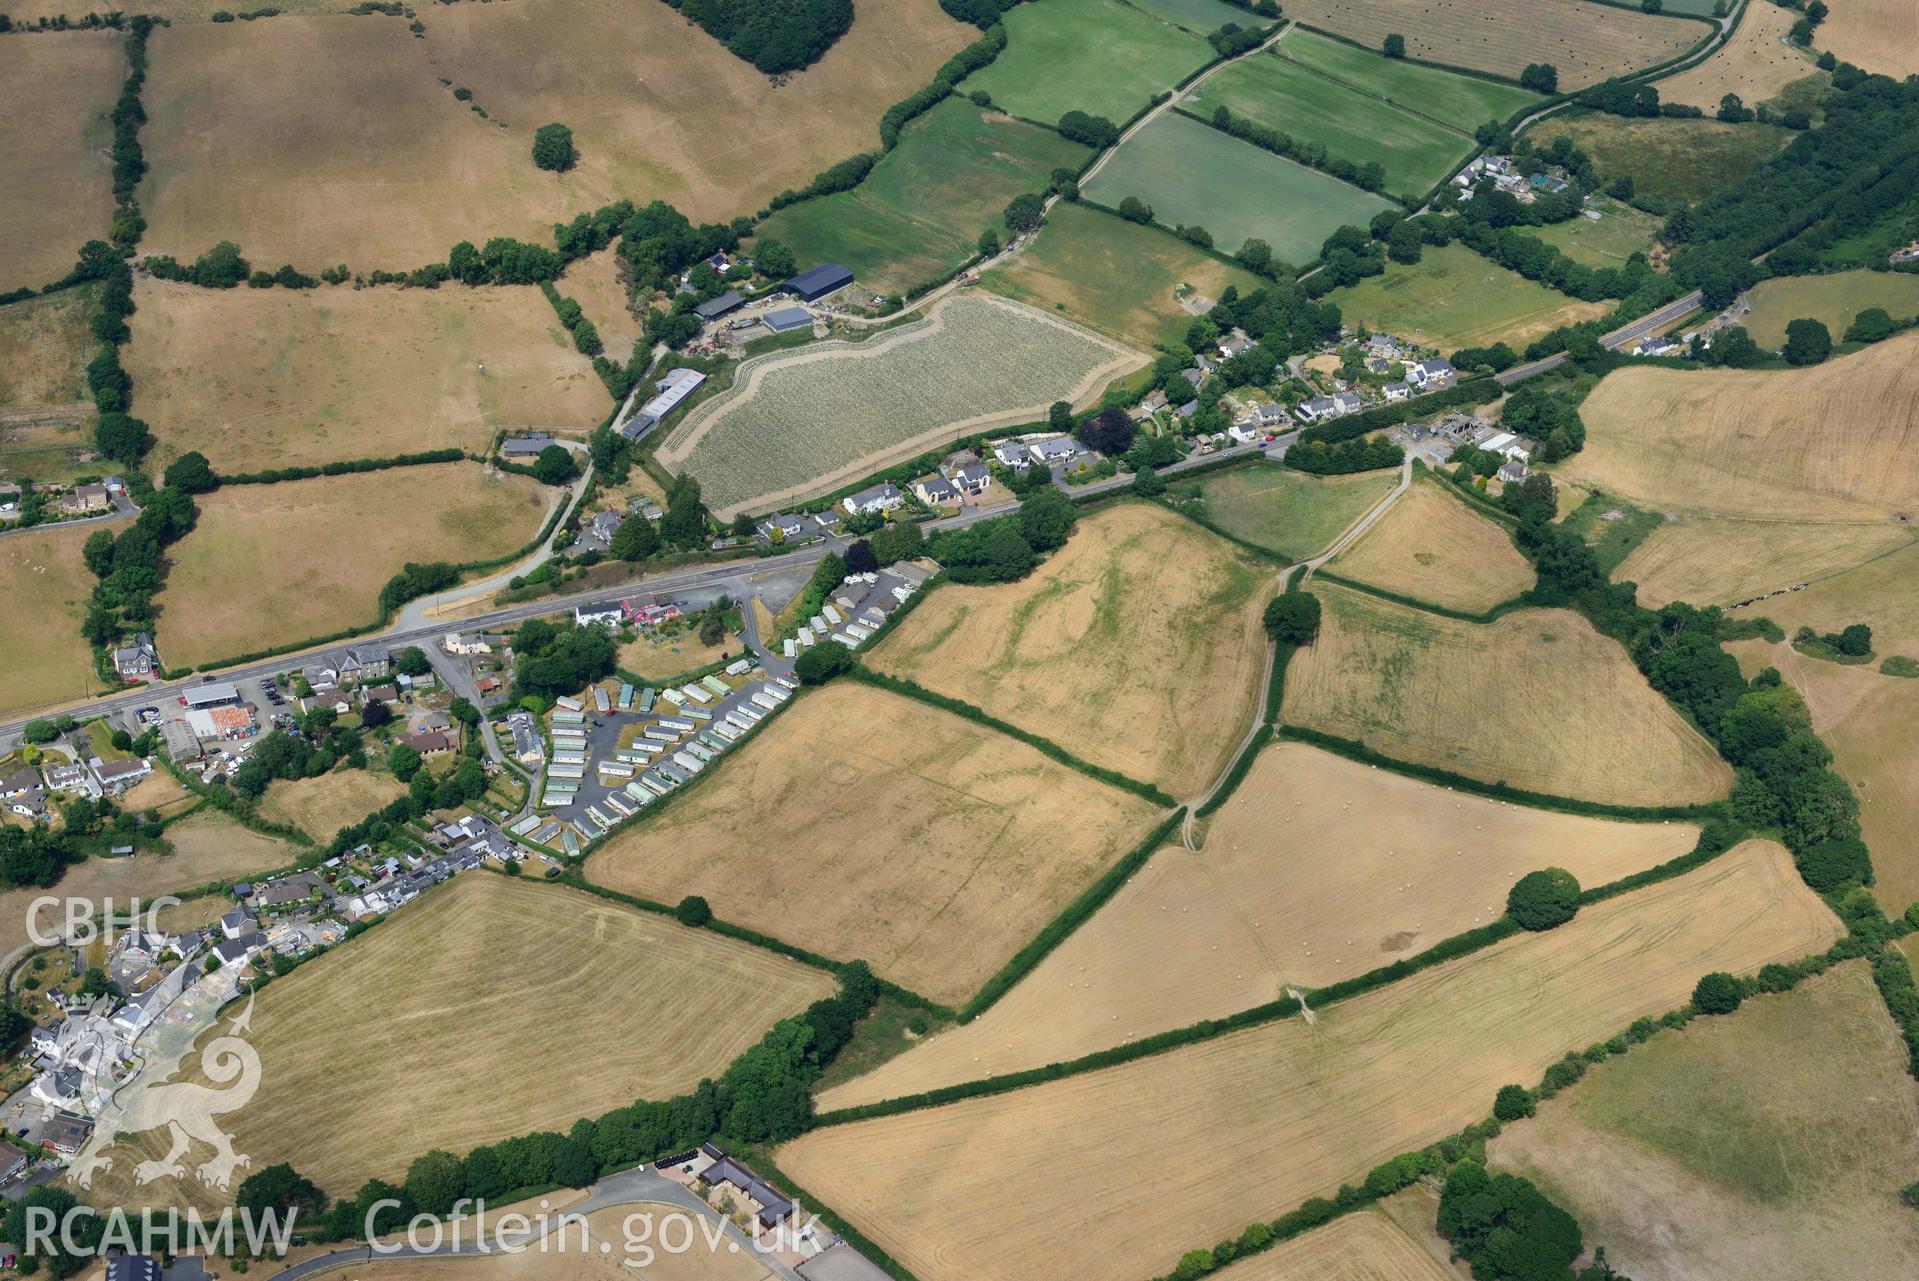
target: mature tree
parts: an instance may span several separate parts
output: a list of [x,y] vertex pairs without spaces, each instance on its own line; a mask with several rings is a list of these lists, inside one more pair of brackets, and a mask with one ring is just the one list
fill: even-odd
[[419,772],[423,764],[423,758],[417,750],[404,744],[396,744],[389,751],[387,761],[389,770],[402,782],[408,782]]
[[1844,655],[1855,657],[1862,657],[1872,653],[1872,635],[1870,625],[1860,623],[1846,626],[1839,635],[1835,648]]
[[977,252],[984,257],[991,257],[997,255],[1001,250],[1001,241],[995,229],[989,228],[982,232],[977,243]]
[[693,927],[704,926],[713,919],[713,913],[706,899],[699,896],[686,896],[675,906],[674,915],[682,924]]
[[573,166],[577,158],[572,131],[565,124],[551,123],[537,128],[532,149],[532,154],[535,164],[542,169],[557,172],[564,172]]
[[1868,883],[1873,878],[1869,853],[1863,841],[1857,835],[1841,834],[1828,837],[1806,847],[1795,856],[1796,865],[1807,885],[1818,893],[1830,893],[1847,885]]
[[771,280],[785,280],[796,273],[796,264],[792,251],[778,240],[765,240],[757,243],[755,250],[755,266],[762,275]]
[[464,1193],[464,1175],[461,1161],[449,1152],[436,1148],[417,1158],[410,1164],[405,1180],[405,1191],[421,1212],[442,1217],[450,1213],[455,1203]]
[[1074,416],[1070,403],[1062,400],[1052,402],[1048,410],[1048,425],[1051,430],[1063,433],[1071,433],[1074,427]]
[[676,479],[668,494],[667,510],[661,522],[659,531],[663,541],[677,547],[690,548],[700,546],[707,538],[709,514],[702,500],[699,483],[689,475],[683,475]]
[[1504,1123],[1535,1115],[1537,1099],[1532,1092],[1521,1085],[1507,1084],[1497,1092],[1493,1110],[1496,1118]]
[[1118,214],[1127,220],[1143,224],[1153,222],[1154,212],[1151,206],[1137,197],[1129,195],[1123,198],[1117,207]]
[[1520,82],[1522,86],[1535,92],[1548,95],[1558,93],[1558,74],[1556,66],[1548,63],[1528,64],[1521,73]]
[[556,444],[545,447],[537,456],[532,466],[535,477],[545,485],[566,485],[578,475],[578,469],[571,452],[562,446]]
[[106,529],[97,529],[89,535],[83,546],[83,560],[89,570],[97,577],[103,578],[112,572],[114,565],[114,551],[115,539],[113,533]]
[[1023,501],[1018,512],[1019,530],[1029,547],[1037,551],[1051,551],[1063,546],[1078,518],[1077,508],[1058,486],[1048,486],[1035,492]]
[[1234,258],[1249,270],[1261,275],[1270,275],[1274,273],[1274,258],[1269,244],[1264,239],[1250,238],[1244,242],[1236,253]]
[[208,492],[218,487],[219,480],[206,457],[200,451],[189,451],[170,463],[164,472],[164,485],[191,494]]
[[1124,409],[1108,408],[1079,425],[1078,439],[1088,447],[1110,457],[1117,457],[1131,448],[1137,433],[1137,427],[1132,418]]
[[1393,33],[1386,36],[1383,45],[1383,52],[1386,57],[1396,59],[1405,58],[1406,48],[1404,36],[1398,33]]
[[361,710],[361,724],[363,728],[376,728],[391,722],[394,718],[391,709],[382,701],[368,699]]
[[1058,123],[1058,131],[1067,138],[1097,150],[1103,150],[1114,145],[1120,135],[1117,126],[1107,118],[1075,110],[1064,113]]
[[431,670],[431,663],[425,652],[418,646],[407,646],[394,653],[394,666],[399,673],[412,677],[423,676]]
[[1577,911],[1580,889],[1577,879],[1563,868],[1550,867],[1526,874],[1515,883],[1508,895],[1508,912],[1516,923],[1528,930],[1541,931],[1555,927],[1573,918]]
[[1012,200],[1005,209],[1003,219],[1009,230],[1016,234],[1036,231],[1043,221],[1044,203],[1039,194],[1023,193]]
[[858,539],[848,546],[843,558],[845,569],[848,574],[862,574],[876,571],[879,567],[878,559],[870,542],[865,539]]
[[120,412],[102,412],[97,419],[94,434],[96,448],[103,454],[117,463],[130,467],[136,465],[151,447],[153,439],[144,421]]
[[[469,728],[477,727],[481,719],[480,711],[465,697],[455,697],[448,706],[448,714]],[[578,684],[584,684],[588,682],[584,680]],[[587,680],[596,679],[590,676]]]
[[327,1197],[313,1182],[298,1174],[290,1164],[283,1162],[268,1166],[248,1176],[239,1186],[236,1196],[236,1206],[251,1211],[257,1216],[267,1211],[303,1213],[310,1218],[316,1217],[325,1209]]
[[838,641],[822,640],[804,650],[795,663],[795,673],[802,682],[811,685],[822,684],[848,669],[855,660],[852,651]]
[[659,535],[652,523],[636,513],[627,517],[618,527],[609,545],[611,555],[623,561],[634,562],[645,560],[657,553],[660,545]]
[[1818,319],[1798,318],[1789,322],[1786,328],[1786,341],[1781,354],[1793,366],[1805,366],[1819,363],[1831,356],[1832,340],[1828,327]]
[[1886,309],[1881,307],[1870,307],[1859,312],[1844,334],[1846,341],[1868,343],[1879,342],[1892,335],[1895,329],[1894,321]]
[[1716,112],[1717,118],[1721,121],[1731,123],[1741,123],[1751,120],[1754,114],[1751,109],[1746,107],[1739,95],[1730,92],[1723,95]]
[[1705,975],[1696,983],[1692,996],[1692,1005],[1702,1014],[1717,1015],[1731,1013],[1739,1007],[1744,998],[1744,991],[1738,979],[1726,972],[1716,971]]
[[1320,626],[1321,606],[1318,596],[1305,592],[1288,592],[1277,596],[1266,606],[1263,617],[1263,624],[1270,637],[1277,643],[1299,646],[1312,643]]
[[192,284],[207,288],[232,288],[246,280],[250,273],[250,264],[242,257],[238,246],[230,241],[221,241],[197,259],[187,273]]
[[1501,506],[1524,520],[1551,520],[1557,511],[1557,495],[1550,477],[1541,472],[1534,472],[1518,485],[1508,485],[1501,495]]

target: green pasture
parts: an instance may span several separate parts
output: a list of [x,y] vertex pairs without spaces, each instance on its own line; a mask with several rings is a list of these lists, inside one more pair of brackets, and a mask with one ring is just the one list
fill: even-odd
[[1526,134],[1541,147],[1564,135],[1588,155],[1603,178],[1631,177],[1638,191],[1673,201],[1697,202],[1737,182],[1785,145],[1793,135],[1787,129],[1753,122],[1735,125],[1708,119],[1659,118],[1629,119],[1601,114],[1576,112],[1538,122]]
[[1582,215],[1561,223],[1529,229],[1542,240],[1556,247],[1572,258],[1595,268],[1623,266],[1631,254],[1649,252],[1663,224],[1662,220],[1620,202],[1602,197],[1594,200],[1589,208],[1601,215],[1596,221]]
[[1202,34],[1210,33],[1229,23],[1244,29],[1260,29],[1272,21],[1218,0],[1130,0],[1138,7],[1174,24]]
[[1045,0],[1014,7],[1003,16],[1009,44],[996,60],[961,83],[962,93],[985,90],[997,105],[1020,116],[1050,124],[1071,109],[1085,111],[1122,124],[1145,107],[1154,93],[1165,92],[1215,56],[1207,42],[1120,0]]
[[1322,144],[1329,155],[1356,164],[1379,162],[1387,173],[1386,191],[1418,198],[1445,179],[1474,149],[1472,139],[1270,53],[1236,61],[1212,75],[1183,104],[1195,115],[1209,119],[1218,107],[1302,142]]
[[1340,307],[1344,321],[1405,337],[1448,353],[1459,348],[1484,345],[1503,340],[1520,350],[1532,339],[1558,326],[1606,314],[1604,305],[1583,303],[1528,280],[1457,243],[1425,250],[1418,265],[1389,263],[1385,273],[1330,293],[1326,299]]
[[1293,560],[1305,560],[1323,551],[1391,489],[1397,474],[1375,473],[1320,478],[1270,463],[1239,467],[1168,487],[1167,498],[1183,511],[1198,515],[1229,534]]
[[1343,225],[1366,226],[1375,213],[1392,206],[1387,200],[1262,150],[1182,115],[1169,112],[1135,135],[1115,151],[1084,190],[1089,198],[1116,208],[1126,196],[1136,196],[1152,206],[1160,223],[1202,226],[1214,236],[1217,247],[1229,254],[1250,238],[1265,239],[1277,257],[1298,265],[1315,260],[1326,237]]
[[1750,312],[1741,320],[1755,341],[1764,348],[1777,349],[1785,344],[1787,324],[1793,319],[1808,318],[1824,322],[1835,340],[1839,340],[1859,312],[1873,306],[1884,308],[1895,320],[1909,320],[1919,313],[1919,276],[1887,271],[1855,270],[1820,276],[1782,278],[1760,282],[1749,294]]

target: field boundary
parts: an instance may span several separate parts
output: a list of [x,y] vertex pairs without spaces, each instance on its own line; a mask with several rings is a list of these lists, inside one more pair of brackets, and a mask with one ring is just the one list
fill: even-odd
[[468,453],[454,446],[436,450],[390,456],[337,461],[315,466],[302,466],[232,474],[214,472],[215,489],[228,486],[263,485],[341,475],[366,473],[399,468],[466,461],[485,463],[486,456]]
[[1345,577],[1330,569],[1322,567],[1315,570],[1315,577],[1355,591],[1425,612],[1474,624],[1487,624],[1531,604],[1524,593],[1500,602],[1485,611],[1473,613],[1452,608]]
[[1129,792],[1161,807],[1174,807],[1177,803],[1175,799],[1155,785],[1143,782],[1121,772],[1090,763],[1050,740],[1000,719],[965,701],[937,693],[912,680],[880,672],[856,661],[846,672],[855,680],[926,704],[995,730],[1034,748],[1052,759],[1097,781]]
[[1534,808],[1586,816],[1641,822],[1687,821],[1703,822],[1719,817],[1723,811],[1717,803],[1685,806],[1647,807],[1609,804],[1510,787],[1502,782],[1488,782],[1440,768],[1413,763],[1380,753],[1361,742],[1297,725],[1281,724],[1276,731],[1281,738],[1303,742],[1363,764],[1373,765],[1430,783]]
[[1134,849],[1110,866],[1018,951],[956,1014],[958,1024],[969,1023],[985,1012],[1097,912],[1163,846],[1183,822],[1186,812],[1183,806],[1157,824]]

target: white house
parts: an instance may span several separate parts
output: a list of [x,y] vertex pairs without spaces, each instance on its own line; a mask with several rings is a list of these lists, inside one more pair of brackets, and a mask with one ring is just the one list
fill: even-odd
[[1409,366],[1405,376],[1406,382],[1422,390],[1447,386],[1456,379],[1457,371],[1448,361],[1440,358],[1432,358]]
[[603,604],[575,606],[575,626],[586,626],[593,625],[615,627],[621,626],[625,618],[625,612],[618,601]]
[[1411,390],[1404,382],[1387,384],[1383,389],[1385,400],[1390,403],[1407,399],[1411,395]]
[[1022,442],[1010,440],[996,444],[992,448],[996,460],[1004,466],[1015,468],[1025,468],[1031,461],[1031,453]]
[[1034,459],[1048,466],[1069,462],[1081,453],[1080,447],[1071,438],[1062,436],[1039,441],[1030,446],[1031,453]]
[[904,505],[905,494],[891,483],[881,483],[858,492],[843,499],[841,505],[850,516],[888,513]]

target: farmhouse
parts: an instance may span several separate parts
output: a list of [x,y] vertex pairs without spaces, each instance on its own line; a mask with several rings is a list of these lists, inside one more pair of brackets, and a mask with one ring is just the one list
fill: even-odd
[[855,493],[842,500],[842,505],[849,515],[882,514],[893,511],[905,504],[905,494],[890,482],[884,482]]
[[704,321],[716,320],[729,314],[744,305],[745,298],[736,290],[727,291],[705,302],[698,304],[693,311]]
[[815,302],[853,282],[853,273],[844,266],[834,263],[827,263],[812,268],[788,280],[784,288],[804,302]]
[[793,306],[771,310],[762,317],[762,323],[775,334],[785,333],[803,329],[811,329],[813,322],[813,316],[802,307]]
[[138,680],[147,678],[159,664],[156,650],[150,634],[142,632],[135,637],[131,645],[113,650],[112,656],[117,674],[124,680]]
[[508,459],[523,459],[535,457],[547,447],[557,443],[551,433],[534,433],[518,436],[507,437],[502,443],[500,450],[502,456]]

